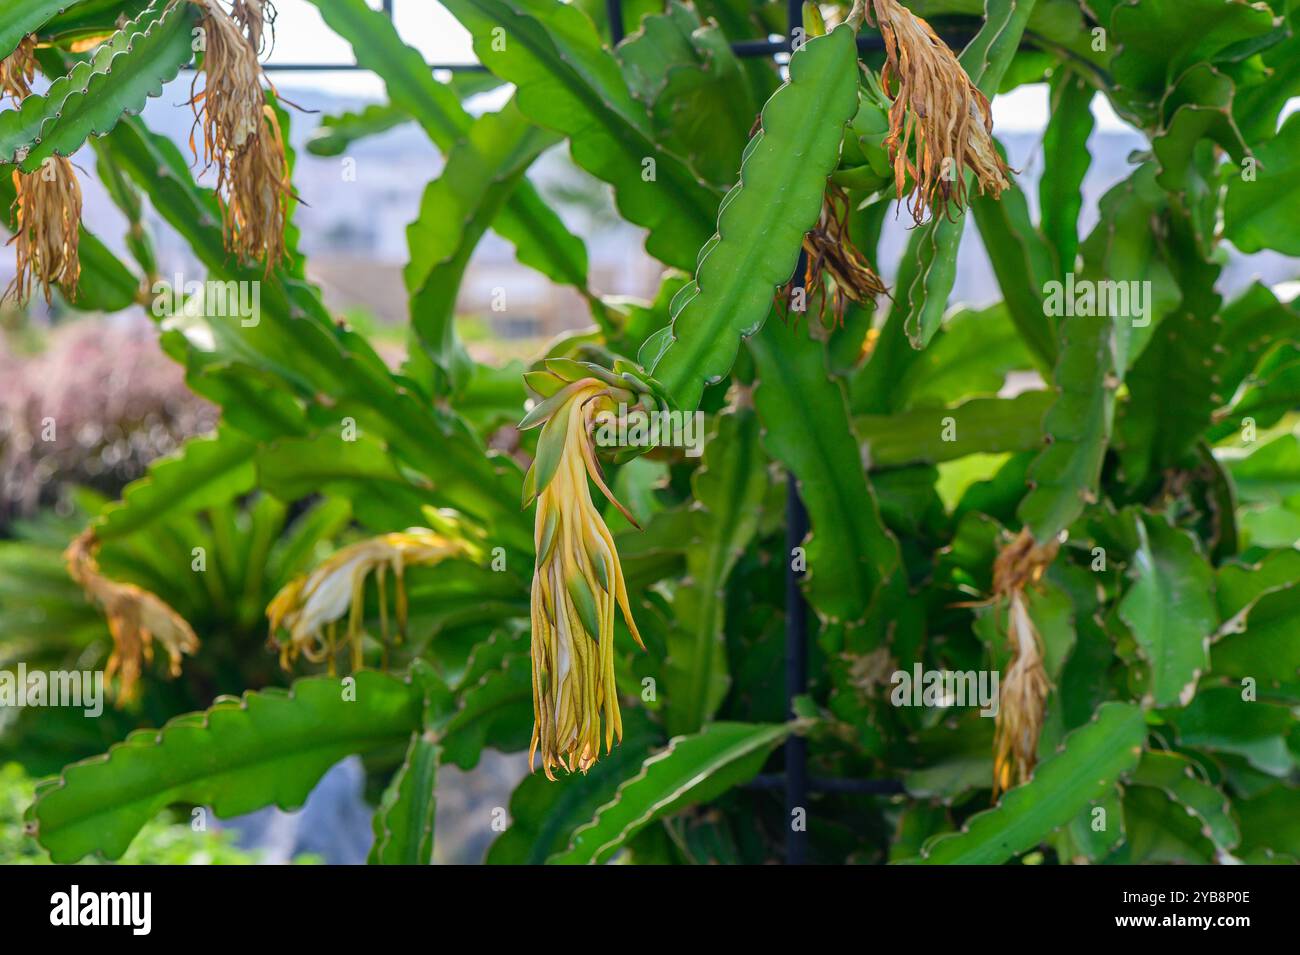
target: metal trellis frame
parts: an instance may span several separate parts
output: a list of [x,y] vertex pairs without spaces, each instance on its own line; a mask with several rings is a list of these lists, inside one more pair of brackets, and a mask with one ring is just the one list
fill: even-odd
[[[790,28],[787,36],[775,39],[737,41],[730,44],[733,54],[741,58],[763,58],[790,53],[793,46],[795,28],[802,26],[802,6],[795,0],[788,0],[790,8]],[[353,63],[266,63],[263,68],[267,71],[282,72],[371,72],[365,68]],[[616,45],[626,37],[624,17],[620,0],[604,0],[613,44]],[[477,62],[455,63],[432,62],[428,64],[431,71],[460,72],[487,72],[487,67]],[[867,36],[856,39],[860,52],[883,50],[883,42],[879,36]],[[394,17],[395,0],[383,0],[380,10],[390,18]]]
[[[807,861],[808,839],[806,820],[810,794],[893,795],[904,793],[900,781],[887,779],[847,779],[808,776],[807,740],[793,733],[784,744],[784,772],[758,775],[745,787],[752,790],[784,792],[786,813],[785,864],[803,864]],[[794,700],[807,692],[809,647],[807,629],[808,610],[800,584],[802,572],[794,570],[793,549],[801,545],[809,530],[808,518],[793,474],[788,474],[787,529],[785,652],[784,657],[786,710],[788,719],[794,717]],[[730,48],[738,58],[759,58],[790,54],[803,24],[802,0],[787,0],[788,29],[785,37],[733,42]],[[356,64],[282,63],[264,65],[266,70],[284,72],[370,72]],[[622,0],[604,0],[612,42],[616,47],[626,36]],[[430,70],[453,72],[486,72],[482,63],[429,63]],[[860,52],[883,50],[883,40],[878,36],[859,37],[857,43]],[[802,287],[806,259],[801,251],[792,284]],[[393,19],[395,0],[382,0],[381,11]]]

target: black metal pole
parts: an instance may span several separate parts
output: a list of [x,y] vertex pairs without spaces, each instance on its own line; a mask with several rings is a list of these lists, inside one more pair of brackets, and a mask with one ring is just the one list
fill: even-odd
[[[808,517],[798,492],[797,482],[793,474],[788,474],[787,510],[785,687],[788,719],[794,717],[793,699],[807,691],[807,610],[800,584],[802,572],[795,570],[794,548],[801,547],[808,531]],[[785,744],[785,769],[786,835],[786,864],[804,865],[807,855],[808,790],[807,767],[807,740],[800,735],[790,735]]]
[[[905,793],[905,789],[901,780],[887,779],[856,779],[848,778],[807,776],[806,789],[809,794],[858,795],[896,795]],[[770,791],[785,790],[787,783],[787,778],[784,773],[759,774],[743,786],[747,790]]]
[[[737,57],[744,58],[769,57],[775,54],[791,52],[792,43],[789,38],[774,40],[745,40],[733,42],[731,46],[733,52]],[[860,53],[867,52],[882,51],[884,47],[883,38],[877,34],[857,37],[857,45]]]
[[[807,692],[807,610],[800,584],[802,572],[795,569],[794,553],[796,547],[801,547],[808,531],[808,516],[798,491],[797,481],[793,473],[789,473],[787,495],[786,610],[785,682],[787,718],[794,718],[794,698]],[[792,734],[785,743],[785,805],[786,813],[785,860],[787,865],[806,864],[808,841],[807,828],[808,822],[807,742],[804,737]],[[793,52],[797,33],[803,30],[802,0],[787,0],[788,48]],[[801,251],[792,284],[796,287],[803,287],[806,255]]]
[[612,45],[617,46],[625,37],[625,28],[621,0],[606,0],[606,7],[612,41]]

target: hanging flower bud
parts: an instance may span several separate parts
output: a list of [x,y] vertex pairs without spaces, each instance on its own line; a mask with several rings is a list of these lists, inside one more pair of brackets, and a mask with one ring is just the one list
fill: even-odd
[[1037,751],[1050,684],[1043,662],[1041,640],[1029,612],[1025,593],[1027,588],[1040,580],[1060,547],[1056,540],[1045,546],[1038,545],[1027,527],[999,554],[994,565],[994,599],[1000,603],[1005,598],[1009,608],[1008,631],[1012,652],[1011,665],[1002,683],[995,728],[993,789],[994,796],[1028,779],[1037,759]]
[[[817,311],[822,314],[829,304],[836,325],[842,325],[848,301],[861,304],[889,291],[869,262],[852,240],[849,221],[851,206],[848,194],[839,186],[829,185],[825,195],[823,206],[816,226],[804,236],[802,245],[805,253],[806,268],[802,283],[806,295],[817,300]],[[779,295],[787,304],[787,313],[795,284],[793,280]]]
[[[190,103],[195,113],[195,126],[202,130],[202,149],[208,168],[217,167],[216,191],[221,210],[226,248],[242,262],[261,261],[270,272],[286,255],[284,235],[292,191],[282,131],[274,110],[267,104],[261,81],[263,74],[258,57],[265,43],[265,26],[274,20],[274,8],[261,0],[234,0],[228,14],[218,0],[192,0],[205,10],[201,23],[205,43],[201,73],[205,82],[203,90],[193,90]],[[191,134],[191,148],[197,160],[200,149]]]
[[[287,669],[302,655],[312,662],[326,662],[333,674],[338,646],[337,622],[347,615],[346,643],[354,672],[363,665],[364,599],[366,580],[373,572],[378,590],[383,646],[389,646],[387,574],[392,571],[395,591],[394,610],[398,636],[406,635],[407,603],[403,571],[410,566],[432,566],[451,558],[478,555],[475,546],[460,538],[424,528],[412,528],[403,532],[381,535],[342,548],[310,573],[299,576],[280,590],[267,607],[272,643],[280,649],[281,665]],[[288,639],[282,642],[277,638],[281,630],[288,632]]]
[[32,93],[31,84],[35,75],[35,58],[36,36],[32,34],[22,39],[12,53],[0,61],[0,95],[11,99],[15,105]]
[[552,780],[554,767],[585,771],[599,758],[604,720],[604,748],[608,753],[615,739],[622,740],[622,725],[615,682],[613,640],[617,604],[635,641],[644,648],[631,614],[623,573],[612,535],[593,501],[588,482],[593,482],[611,503],[636,524],[605,483],[595,453],[592,431],[602,413],[616,413],[616,405],[636,401],[636,395],[603,369],[592,368],[593,376],[580,378],[572,372],[587,366],[552,362],[548,371],[529,374],[528,383],[544,397],[519,426],[523,429],[542,426],[535,458],[525,480],[525,507],[536,501],[535,534],[536,558],[532,587],[532,667],[535,722],[530,749],[530,768],[540,750],[543,772]]
[[16,196],[14,206],[15,233],[8,243],[16,247],[16,273],[6,294],[22,302],[29,301],[34,286],[39,284],[47,303],[51,300],[52,287],[59,286],[69,298],[75,298],[80,275],[79,248],[82,194],[75,170],[70,160],[61,156],[51,156],[35,171],[26,174],[15,168],[13,175]]
[[884,90],[892,99],[889,135],[885,141],[892,159],[898,199],[904,198],[908,176],[914,181],[908,208],[918,225],[932,212],[942,217],[964,208],[968,199],[965,170],[972,172],[981,194],[990,193],[996,198],[1009,186],[1009,169],[993,144],[991,109],[987,98],[972,82],[951,50],[934,32],[927,23],[893,0],[869,0],[876,25],[884,38],[887,61],[881,76]]
[[129,700],[134,696],[143,665],[153,661],[153,640],[162,644],[169,656],[169,673],[173,678],[181,673],[181,655],[196,653],[199,643],[198,638],[186,620],[156,595],[135,585],[112,580],[102,575],[95,558],[99,543],[92,530],[86,530],[70,544],[64,555],[69,575],[106,614],[115,647],[106,667],[107,678],[119,677],[119,700]]

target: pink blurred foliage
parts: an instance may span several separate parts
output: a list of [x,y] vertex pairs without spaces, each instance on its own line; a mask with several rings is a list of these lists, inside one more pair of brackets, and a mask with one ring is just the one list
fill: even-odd
[[58,325],[46,335],[45,348],[37,354],[16,354],[0,336],[0,530],[13,519],[30,516],[42,507],[65,505],[71,488],[85,486],[115,497],[125,484],[141,476],[149,462],[174,450],[185,438],[210,431],[217,421],[217,409],[187,389],[182,368],[160,351],[156,329],[144,318],[95,318]]

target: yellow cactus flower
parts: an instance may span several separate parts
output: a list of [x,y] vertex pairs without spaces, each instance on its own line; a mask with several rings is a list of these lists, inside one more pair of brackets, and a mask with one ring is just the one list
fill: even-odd
[[[281,665],[287,669],[301,655],[313,662],[326,661],[333,674],[337,647],[337,622],[347,614],[346,640],[351,651],[352,669],[359,669],[363,664],[362,648],[365,583],[373,572],[379,592],[382,640],[386,646],[389,639],[386,590],[387,572],[392,571],[395,583],[395,612],[399,634],[406,634],[407,600],[403,575],[406,567],[435,565],[447,559],[463,556],[477,558],[478,549],[468,541],[425,528],[411,528],[403,532],[385,534],[344,547],[312,571],[298,577],[282,588],[267,607],[272,642],[280,649]],[[288,639],[282,642],[277,637],[281,630],[287,631]]]
[[143,664],[153,661],[153,640],[162,644],[169,656],[169,673],[173,678],[181,673],[181,655],[195,653],[199,646],[198,638],[186,620],[156,595],[135,585],[111,580],[101,573],[95,557],[99,543],[92,529],[77,536],[65,551],[64,558],[70,575],[106,614],[115,647],[106,667],[107,678],[120,677],[118,700],[130,700],[135,694]]
[[909,175],[915,183],[908,208],[918,225],[931,212],[939,216],[950,216],[950,205],[960,211],[968,201],[963,167],[972,171],[980,191],[998,197],[1009,185],[1009,168],[993,145],[991,109],[987,98],[970,79],[951,49],[937,36],[925,20],[916,16],[895,0],[868,0],[876,25],[884,38],[887,61],[881,77],[885,92],[892,97],[889,134],[885,141],[893,162],[898,199],[902,200]]
[[531,593],[533,697],[535,720],[530,750],[530,767],[534,768],[538,751],[546,778],[554,779],[553,768],[587,771],[600,754],[602,715],[606,753],[623,734],[614,673],[613,635],[617,604],[635,641],[644,648],[630,611],[625,581],[613,538],[590,494],[589,479],[635,525],[631,516],[616,499],[604,481],[596,459],[592,433],[597,417],[631,395],[597,376],[568,381],[548,373],[529,382],[555,390],[526,417],[521,428],[543,425],[536,457],[526,478],[525,505],[536,499],[535,535],[536,559]]

